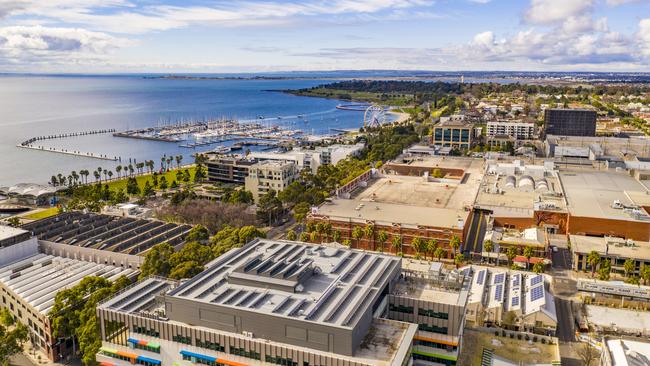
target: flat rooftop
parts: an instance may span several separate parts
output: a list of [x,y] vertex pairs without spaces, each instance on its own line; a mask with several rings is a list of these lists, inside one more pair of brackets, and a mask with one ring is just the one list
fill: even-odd
[[[551,211],[566,212],[566,206],[564,198],[562,196],[562,188],[558,179],[552,176],[547,176],[543,178],[547,183],[548,190],[540,190],[533,187],[519,187],[523,175],[513,176],[515,180],[514,186],[508,183],[513,180],[509,176],[503,175],[485,175],[478,194],[475,204],[483,208],[488,208],[494,211],[495,216],[510,217],[532,217],[534,212],[536,203],[543,205],[545,210]],[[533,181],[539,182],[540,178]]]
[[571,215],[582,217],[590,217],[631,221],[646,221],[650,224],[650,217],[646,212],[641,210],[646,219],[635,218],[627,209],[611,207],[616,200],[625,206],[632,206],[636,204],[629,198],[627,192],[632,192],[633,196],[639,192],[645,194],[646,188],[626,173],[618,172],[587,170],[575,170],[562,170],[559,174],[568,203],[568,209]]
[[166,241],[172,245],[180,245],[191,228],[191,225],[180,225],[157,220],[141,219],[72,211],[63,213],[46,219],[38,220],[23,226],[23,228],[31,232],[41,240],[128,254],[141,254],[155,245]]
[[426,226],[462,229],[468,212],[463,208],[472,204],[473,196],[470,191],[474,188],[461,183],[446,183],[426,181],[424,177],[393,175],[387,175],[369,181],[367,188],[357,193],[350,199],[335,198],[330,202],[326,202],[318,208],[317,214],[331,217],[363,221],[368,220],[389,225],[396,223],[415,226],[420,225]]
[[640,331],[644,332],[650,329],[650,312],[623,309],[592,305],[586,305],[588,321],[597,327],[606,329],[613,327],[625,332],[633,332]]
[[7,239],[14,238],[12,237],[22,236],[28,233],[28,231],[20,228],[16,228],[9,226],[4,225],[0,225],[0,241]]
[[452,305],[463,306],[466,304],[469,291],[470,281],[459,273],[446,271],[438,273],[430,273],[431,262],[419,260],[407,259],[403,259],[402,263],[402,267],[405,271],[404,275],[396,283],[393,293],[399,296],[428,301],[432,301],[434,298],[436,302]]
[[317,246],[285,241],[255,240],[240,248],[234,249],[209,263],[205,271],[171,291],[166,296],[189,300],[275,316],[318,323],[336,327],[353,328],[367,311],[376,297],[393,277],[399,273],[401,259],[397,257],[348,249],[336,246]]
[[0,282],[18,296],[42,314],[47,314],[52,308],[56,294],[60,291],[74,286],[87,276],[100,276],[113,281],[123,275],[129,277],[135,275],[135,270],[108,265],[42,254],[38,254],[6,266],[0,269]]
[[650,259],[650,242],[642,241],[632,241],[628,243],[624,239],[613,237],[597,237],[578,235],[570,235],[571,247],[574,252],[583,253],[588,253],[594,250],[604,256],[606,251],[608,254],[625,258],[646,259]]

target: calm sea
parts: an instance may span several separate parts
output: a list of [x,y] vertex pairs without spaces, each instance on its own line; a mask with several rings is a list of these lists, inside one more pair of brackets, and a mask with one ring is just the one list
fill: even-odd
[[[89,169],[91,172],[99,167],[114,170],[114,162],[18,148],[16,144],[34,136],[109,128],[120,130],[155,126],[173,121],[207,118],[230,118],[242,120],[257,120],[262,115],[271,123],[313,134],[330,134],[332,129],[359,128],[363,123],[363,113],[336,110],[341,101],[295,96],[269,90],[305,88],[329,82],[325,80],[187,80],[149,79],[138,76],[1,76],[0,81],[0,186],[23,182],[46,183],[52,175],[60,173],[66,175],[73,170]],[[161,155],[183,155],[185,163],[193,160],[189,155],[195,152],[209,150],[215,146],[205,146],[194,150],[180,147],[178,143],[157,142],[120,138],[107,134],[44,141],[42,145],[123,157],[123,162],[129,158],[140,160],[151,159],[159,163]],[[305,115],[304,119],[294,118],[298,115]]]

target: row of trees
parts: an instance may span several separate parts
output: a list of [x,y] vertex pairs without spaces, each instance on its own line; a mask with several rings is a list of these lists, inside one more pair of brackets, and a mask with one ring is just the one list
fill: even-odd
[[18,353],[22,352],[24,343],[28,341],[28,330],[22,323],[16,323],[10,311],[6,307],[0,308],[0,365],[9,365],[10,358]]
[[[601,258],[600,254],[596,251],[591,251],[587,256],[586,262],[590,267],[592,278],[597,271],[599,280],[609,280],[611,271],[611,260]],[[635,259],[627,258],[623,264],[623,270],[626,277],[626,282],[634,284],[639,284],[642,279],[645,286],[650,280],[650,266],[642,265],[639,272],[640,276],[635,275],[636,267]]]
[[141,279],[151,275],[156,275],[176,279],[190,278],[201,272],[207,263],[231,249],[240,246],[257,237],[262,237],[266,235],[254,226],[246,226],[239,228],[226,226],[211,237],[207,228],[198,224],[191,230],[186,239],[187,243],[177,252],[169,243],[162,243],[152,247],[147,253],[139,275]]

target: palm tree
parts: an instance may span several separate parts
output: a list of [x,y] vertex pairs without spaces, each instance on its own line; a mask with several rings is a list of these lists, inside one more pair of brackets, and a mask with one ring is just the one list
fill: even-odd
[[364,235],[368,240],[369,244],[372,244],[373,250],[374,250],[374,225],[370,224],[368,224],[364,227],[363,231]]
[[625,274],[627,277],[631,276],[634,272],[636,266],[634,260],[630,258],[626,259],[623,266],[624,268]]
[[455,256],[460,246],[460,238],[457,236],[455,235],[451,238],[450,243],[451,248],[452,246],[454,256]]
[[385,243],[388,239],[388,234],[385,230],[381,230],[377,235],[377,241],[379,245],[379,251],[382,252],[383,252]]
[[[488,239],[488,240],[485,241],[483,247],[484,251],[490,253],[493,251],[494,247],[494,245],[492,241]],[[489,258],[490,256],[488,254],[488,264],[489,262]]]
[[351,246],[351,242],[350,239],[345,239],[342,244],[345,246],[349,247]]
[[129,164],[128,167],[129,172],[131,176],[132,176],[134,172],[134,168],[132,164]]
[[112,179],[113,173],[113,172],[109,170],[108,173],[109,179]]
[[464,263],[465,259],[465,258],[464,254],[461,253],[454,257],[454,262],[457,268]]
[[163,171],[166,171],[165,164],[166,160],[166,156],[164,154],[161,158],[161,167]]
[[340,242],[341,234],[342,233],[338,230],[335,230],[332,235],[332,238],[334,242]]
[[441,261],[441,259],[445,254],[446,256],[446,251],[442,248],[441,247],[437,247],[434,252],[435,257],[437,257],[438,261]]
[[605,260],[601,262],[601,265],[599,271],[599,279],[605,281],[609,280],[610,276],[611,268],[611,262],[609,259],[605,259]]
[[538,262],[534,264],[533,268],[533,272],[537,273],[535,274],[540,274],[544,272],[544,266],[542,262]]
[[99,172],[98,171],[94,171],[93,174],[95,178],[95,181],[98,181],[99,180],[101,176]]
[[506,255],[508,259],[508,267],[511,267],[513,259],[516,257],[517,253],[515,248],[513,247],[507,248]]
[[597,267],[600,263],[601,262],[601,258],[598,252],[594,251],[592,251],[588,254],[587,258],[587,262],[590,266],[591,268],[591,272],[592,278],[594,275]]
[[419,237],[414,237],[411,242],[411,246],[415,252],[417,260],[418,259],[419,259],[422,252],[426,251],[426,242],[422,239]]
[[533,248],[529,246],[526,246],[523,251],[524,258],[525,256],[527,260],[526,267],[527,271],[529,268],[530,259],[533,255]]
[[177,166],[177,168],[180,168],[181,160],[182,162],[183,156],[181,155],[177,155],[176,157],[175,155],[175,159]]
[[322,232],[325,236],[327,241],[329,238],[332,232],[332,227],[331,223],[327,222],[323,224]]
[[402,243],[403,241],[401,235],[397,235],[393,236],[391,245],[395,251],[395,254],[397,254],[402,252]]
[[121,177],[122,166],[120,165],[118,165],[115,169],[118,175],[118,178]]
[[359,247],[359,242],[360,240],[363,236],[363,230],[361,227],[357,226],[353,229],[352,234],[352,240],[353,238],[356,242],[357,247]]
[[650,266],[646,265],[642,265],[640,269],[640,277],[643,279],[644,285],[647,285],[647,282],[650,281]]
[[429,239],[427,243],[427,252],[430,253],[430,254],[433,259],[434,253],[438,247],[438,240],[434,238],[430,239]]

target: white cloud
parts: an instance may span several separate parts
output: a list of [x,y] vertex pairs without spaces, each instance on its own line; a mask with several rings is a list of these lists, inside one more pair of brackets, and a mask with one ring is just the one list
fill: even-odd
[[650,18],[645,18],[647,19],[642,19],[639,23],[639,29],[638,36],[641,46],[641,51],[646,58],[650,59]]
[[0,28],[0,58],[9,63],[26,62],[34,63],[63,62],[69,62],[73,60],[86,58],[95,59],[103,56],[118,48],[131,44],[128,40],[118,38],[102,33],[76,28],[56,28],[37,26],[10,26]]
[[620,5],[634,3],[642,1],[640,0],[606,0],[607,5],[616,6]]
[[532,0],[531,5],[525,15],[525,20],[533,24],[550,24],[564,21],[568,18],[574,16],[578,16],[591,9],[594,3],[594,0]]

